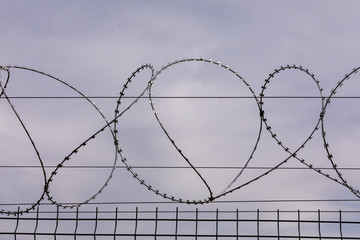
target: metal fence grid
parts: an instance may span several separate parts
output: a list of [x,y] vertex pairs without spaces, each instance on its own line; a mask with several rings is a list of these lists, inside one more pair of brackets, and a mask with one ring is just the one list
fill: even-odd
[[78,209],[65,209],[57,208],[55,212],[40,208],[27,214],[0,215],[0,231],[1,239],[114,239],[227,239],[360,239],[360,212],[352,211],[263,211],[242,211],[238,210],[228,211],[216,210],[206,211],[196,209],[192,210],[161,210],[157,208],[153,210],[121,210],[117,208],[111,211],[95,209],[90,211],[85,211]]

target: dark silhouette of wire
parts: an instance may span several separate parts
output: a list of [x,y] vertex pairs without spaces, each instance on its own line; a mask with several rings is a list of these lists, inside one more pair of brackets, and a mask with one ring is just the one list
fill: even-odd
[[[252,99],[254,96],[153,96],[152,99]],[[75,96],[9,96],[6,98],[13,99],[83,99],[83,97]],[[327,99],[331,97],[327,96],[322,96],[324,97],[316,96],[289,96],[282,95],[278,96],[264,96],[263,99],[320,99],[324,98]],[[92,99],[118,99],[118,96],[87,96],[87,98]],[[360,96],[333,96],[332,99],[360,99]],[[148,97],[142,96],[143,97],[129,96],[124,96],[123,99],[148,99]],[[6,97],[0,97],[1,99]],[[259,98],[261,96],[256,96]]]
[[[322,211],[297,211],[289,216],[287,211],[271,211],[277,215],[264,217],[264,212],[267,216],[270,211],[243,211],[235,210],[226,212],[217,209],[213,211],[181,211],[177,208],[173,211],[161,211],[157,208],[153,211],[140,211],[137,206],[135,211],[122,211],[117,209],[111,212],[102,211],[97,208],[93,211],[81,211],[77,208],[72,210],[55,211],[51,212],[37,209],[36,212],[24,216],[19,214],[0,216],[0,220],[6,220],[13,223],[14,227],[0,232],[1,236],[12,235],[16,239],[20,236],[33,236],[35,240],[37,236],[53,236],[56,240],[56,236],[67,236],[76,239],[84,237],[98,238],[109,237],[113,238],[124,237],[131,239],[144,238],[156,238],[176,239],[180,238],[201,239],[270,239],[357,239],[356,231],[347,232],[342,230],[351,226],[355,231],[360,224],[359,220],[346,219],[351,213],[343,211],[334,212]],[[106,224],[107,228],[114,231],[97,231],[99,224]],[[47,225],[46,231],[41,227],[44,222],[55,222],[55,227]],[[264,225],[275,227],[274,232],[264,231]],[[220,230],[224,223],[228,227],[226,232]],[[331,227],[331,233],[324,231],[324,226]],[[86,224],[86,228],[78,232],[78,227]],[[62,231],[58,231],[59,226],[67,226],[66,228],[61,227]],[[169,229],[170,223],[176,229]],[[314,226],[318,233],[311,231]],[[284,234],[284,230],[293,229]],[[189,224],[195,226],[189,229]],[[307,228],[301,228],[305,223]],[[28,228],[22,228],[24,224]],[[298,215],[294,218],[294,213]],[[297,230],[298,234],[294,235]]]
[[[210,59],[196,58],[189,58],[174,61],[169,63],[156,72],[150,64],[145,64],[132,73],[123,86],[118,97],[112,96],[96,96],[88,97],[67,83],[49,74],[29,68],[16,66],[0,66],[0,71],[6,72],[7,76],[5,84],[0,85],[1,89],[0,98],[8,102],[31,142],[39,160],[39,165],[42,169],[45,181],[43,194],[40,199],[22,212],[28,212],[43,202],[45,193],[52,204],[63,207],[78,207],[95,199],[108,184],[115,169],[119,168],[116,163],[119,156],[124,168],[141,184],[150,191],[167,199],[177,203],[200,204],[214,202],[219,203],[220,198],[254,182],[262,178],[271,172],[281,169],[289,169],[296,170],[309,169],[349,189],[356,197],[360,198],[360,191],[352,186],[340,172],[344,170],[359,170],[359,168],[339,168],[336,164],[330,151],[329,143],[326,138],[324,123],[324,116],[331,99],[356,99],[360,96],[336,96],[337,91],[353,76],[357,73],[360,68],[355,68],[349,73],[344,76],[327,96],[323,94],[323,90],[319,82],[309,70],[301,66],[293,65],[282,66],[269,74],[261,88],[260,94],[256,94],[245,80],[234,70],[228,66]],[[165,127],[157,112],[153,99],[186,99],[253,99],[259,111],[259,132],[252,151],[243,167],[219,166],[207,167],[194,165],[192,160],[180,148]],[[201,180],[207,189],[209,194],[207,198],[193,201],[185,200],[160,191],[156,187],[152,186],[136,173],[134,169],[146,168],[150,169],[161,168],[168,169],[172,168],[177,169],[186,168],[181,166],[130,166],[117,140],[117,127],[118,119],[141,99],[149,99],[150,105],[157,121],[164,133],[183,159],[189,165],[186,167],[193,170]],[[12,103],[12,99],[86,99],[104,119],[104,126],[79,145],[56,166],[45,166],[41,158],[34,141],[27,130],[27,126],[22,121],[19,114]],[[56,175],[62,168],[91,168],[95,166],[66,166],[67,162],[90,141],[106,129],[110,131],[114,140],[115,152],[114,164],[111,168],[111,173],[102,187],[89,199],[81,203],[74,203],[70,206],[56,201],[50,194],[50,186]],[[216,66],[233,74],[242,82],[249,91],[249,96],[154,96],[151,90],[157,78],[161,73],[175,65],[181,64],[187,62],[200,62]],[[296,148],[291,150],[286,146],[286,142],[282,141],[271,126],[264,104],[265,99],[321,99],[322,106],[319,110],[319,118],[315,127],[305,141]],[[71,89],[77,96],[9,96],[5,90],[10,79],[10,73],[11,69],[27,70],[45,76],[62,84]],[[277,74],[286,71],[298,71],[308,75],[319,91],[319,96],[273,96],[266,93],[267,88]],[[271,136],[288,155],[284,160],[272,167],[259,166],[250,168],[249,164],[256,150],[262,132],[263,126]],[[321,133],[328,159],[333,168],[317,168],[310,164],[304,159],[299,158],[298,154],[312,138],[319,129]],[[216,194],[199,171],[200,168],[205,169],[229,169],[238,170],[238,174],[221,193]],[[150,70],[151,76],[143,91],[137,96],[125,96],[126,92],[137,74],[146,69]],[[98,107],[89,98],[106,99],[118,99],[113,120],[107,120]],[[236,185],[238,177],[242,174],[244,169],[259,169],[266,170],[265,172],[247,182]],[[282,166],[291,159],[297,159],[305,168]],[[120,113],[122,100],[127,98],[134,100]],[[327,169],[335,170],[337,177],[333,177],[323,171]],[[29,168],[34,166],[0,166],[2,168]],[[46,176],[45,168],[54,168],[49,177]],[[109,166],[96,166],[97,168],[109,168]]]
[[[132,168],[137,169],[192,169],[188,166],[132,166]],[[63,166],[63,168],[72,168],[77,169],[75,168],[90,169],[112,169],[114,166],[98,165],[74,165],[70,166]],[[222,170],[220,169],[229,170],[242,169],[246,167],[233,166],[196,166],[196,168],[201,169],[213,169]],[[0,168],[41,168],[41,166],[31,165],[0,165]],[[312,170],[307,167],[279,167],[278,170]],[[258,166],[256,167],[247,167],[245,169],[260,170],[267,170],[272,169],[272,167]],[[360,167],[339,167],[338,170],[356,170],[354,171],[360,170]],[[324,170],[333,170],[333,167],[320,167],[317,169]],[[114,168],[121,169],[126,169],[126,166],[117,166]],[[57,167],[56,165],[48,166],[45,165],[44,168],[53,168]]]
[[[247,200],[216,200],[212,201],[213,204],[246,203],[295,203],[318,202],[360,202],[360,199],[249,199]],[[168,205],[166,204],[173,205],[178,203],[174,201],[112,201],[106,202],[108,201],[94,202],[95,201],[87,203],[87,205],[99,205],[97,206],[104,205],[149,205],[155,204]],[[32,203],[19,202],[17,203],[0,203],[0,206],[23,206],[32,205]],[[63,202],[62,205],[75,205],[80,204],[75,202]],[[54,204],[50,203],[44,202],[40,204],[44,206],[50,206]],[[194,204],[190,200],[187,204]],[[4,211],[0,213],[6,213],[5,209]],[[202,204],[197,204],[200,205]]]

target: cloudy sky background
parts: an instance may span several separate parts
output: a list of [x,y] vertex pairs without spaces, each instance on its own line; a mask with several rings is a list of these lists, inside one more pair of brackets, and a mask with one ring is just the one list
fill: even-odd
[[[357,29],[359,1],[188,1],[169,1],[3,1],[0,12],[1,30],[1,44],[0,65],[18,65],[42,71],[59,78],[88,96],[98,97],[92,99],[109,120],[113,119],[117,98],[128,78],[141,64],[150,63],[157,70],[176,59],[200,57],[220,62],[239,72],[257,96],[269,74],[281,66],[296,64],[310,70],[320,82],[327,97],[338,81],[355,67],[359,66],[360,35]],[[230,71],[210,63],[192,62],[178,64],[165,70],[155,80],[153,90],[154,96],[167,97],[245,97],[237,98],[155,98],[155,107],[165,127],[178,146],[206,180],[215,194],[220,193],[236,176],[251,154],[259,132],[259,111],[248,87]],[[106,124],[92,105],[80,98],[56,99],[17,98],[12,101],[39,149],[45,165],[56,166],[76,147]],[[321,111],[321,99],[316,84],[308,75],[296,69],[276,74],[265,91],[265,96],[310,96],[314,98],[265,98],[265,113],[271,126],[283,143],[291,149],[299,147],[314,129]],[[119,119],[119,144],[130,166],[188,167],[186,163],[163,133],[152,112],[148,98],[140,100]],[[280,169],[218,200],[229,201],[358,199],[348,189],[311,170]],[[357,158],[359,154],[358,99],[334,99],[327,110],[325,124],[328,139],[335,161],[339,167],[360,168]],[[49,189],[58,202],[84,202],[99,190],[110,174],[111,168],[61,168]],[[141,179],[160,191],[181,199],[197,200],[209,198],[209,193],[196,174],[189,168],[135,168]],[[5,99],[1,99],[0,149],[2,166],[40,166],[34,151]],[[3,168],[0,177],[3,183],[0,203],[33,203],[42,194],[44,179],[40,168]],[[63,84],[35,73],[18,69],[11,69],[11,78],[6,91],[9,96],[80,96]],[[108,186],[93,202],[171,202],[149,191],[122,168],[117,168]],[[319,201],[315,202],[266,202],[211,204],[196,206],[204,209],[291,210],[352,210],[358,208],[358,202]],[[111,132],[106,130],[68,162],[66,166],[112,166],[115,153]],[[264,128],[259,143],[249,167],[272,167],[289,157]],[[322,141],[321,132],[316,131],[314,138],[297,154],[315,167],[331,168]],[[146,87],[151,75],[149,69],[140,72],[126,90],[125,95],[137,98]],[[355,75],[338,91],[338,96],[359,96],[359,76]],[[238,186],[263,173],[266,169],[247,169],[232,186]],[[356,170],[343,170],[344,176],[354,188],[360,188]],[[305,167],[294,158],[282,167]],[[123,110],[135,99],[125,99],[119,109]],[[196,208],[182,204],[163,205],[169,207]],[[209,169],[203,167],[234,167],[234,169]],[[7,75],[2,70],[0,80],[3,85]],[[144,205],[132,204],[152,209],[157,205]],[[48,177],[54,169],[49,166],[46,170]],[[335,172],[330,169],[325,171],[335,178]]]

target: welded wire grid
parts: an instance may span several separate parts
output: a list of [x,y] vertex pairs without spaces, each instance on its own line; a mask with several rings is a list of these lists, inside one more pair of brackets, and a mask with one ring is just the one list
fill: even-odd
[[[56,239],[183,239],[360,239],[360,223],[359,212],[355,210],[323,211],[307,211],[303,210],[289,211],[279,210],[275,211],[261,210],[254,211],[234,210],[211,210],[194,208],[189,210],[171,209],[161,209],[155,206],[167,203],[194,205],[216,203],[228,204],[251,203],[283,203],[326,202],[345,202],[358,203],[360,195],[359,190],[344,177],[344,172],[360,170],[356,167],[339,167],[333,157],[324,126],[324,119],[328,105],[334,98],[359,98],[355,96],[335,96],[338,90],[352,77],[357,74],[359,68],[355,68],[341,79],[328,95],[324,96],[320,83],[310,71],[302,66],[290,65],[280,67],[269,74],[261,88],[261,92],[257,95],[247,82],[234,70],[228,66],[216,61],[199,58],[177,60],[169,63],[156,72],[151,64],[145,64],[134,71],[123,86],[118,97],[100,96],[89,97],[62,80],[46,73],[29,68],[14,66],[4,66],[0,68],[2,75],[0,83],[1,91],[0,95],[1,101],[6,101],[26,134],[40,165],[4,165],[0,167],[4,169],[41,169],[43,176],[43,191],[35,202],[0,202],[0,231],[1,239]],[[254,146],[243,166],[196,166],[168,131],[156,109],[155,100],[172,98],[247,99],[254,99],[258,108],[260,117],[258,135]],[[77,146],[56,165],[47,165],[21,114],[17,109],[14,100],[27,99],[50,99],[54,98],[69,99],[85,99],[103,119],[103,125]],[[137,166],[130,163],[119,144],[119,129],[118,120],[142,98],[148,98],[153,113],[163,132],[181,157],[188,164],[185,166]],[[217,66],[231,73],[249,89],[250,96],[216,96],[168,97],[154,96],[152,90],[157,78],[167,69],[179,64],[199,62]],[[341,198],[337,199],[253,199],[225,200],[226,197],[249,185],[253,184],[270,173],[281,169],[296,170],[307,169],[332,181],[353,193],[354,199]],[[313,98],[321,100],[321,107],[316,125],[307,137],[296,149],[289,148],[272,127],[267,117],[266,100],[272,98],[281,99],[300,98],[309,99]],[[86,200],[70,202],[58,201],[52,194],[52,183],[61,169],[106,169],[110,170],[104,184]],[[137,171],[143,169],[190,169],[196,174],[205,188],[208,196],[202,199],[184,199],[159,190],[146,181]],[[42,75],[59,83],[76,93],[76,96],[48,97],[8,96],[7,87],[10,82],[12,70],[22,70]],[[143,188],[153,194],[161,197],[166,201],[109,201],[95,201],[109,184],[116,169],[126,169]],[[320,96],[266,96],[266,90],[276,76],[285,71],[297,71],[309,76]],[[84,148],[106,131],[112,136],[116,154],[111,165],[66,165]],[[269,167],[250,166],[258,146],[263,130],[268,132],[278,145],[286,153],[286,157],[275,165]],[[331,167],[316,167],[298,154],[319,131]],[[203,174],[202,169],[227,169],[238,170],[237,174],[220,193],[216,193]],[[146,70],[151,75],[147,84],[138,96],[126,96],[128,89],[137,75]],[[115,115],[109,120],[91,99],[117,99]],[[245,170],[263,170],[260,174],[236,185]],[[284,166],[290,160],[297,160],[303,167]],[[153,209],[141,209],[145,205],[152,205]],[[330,169],[335,174],[329,174]],[[124,108],[124,101],[128,101]]]
[[35,211],[25,215],[1,215],[1,239],[47,239],[51,238],[58,239],[360,239],[360,229],[359,212],[351,211],[276,211],[243,211],[238,210],[224,211],[219,210],[203,211],[197,209],[193,211],[176,210],[141,210],[137,208],[132,210],[122,210],[116,209],[107,211],[96,209],[91,211],[75,209],[65,210],[58,207],[56,211],[51,211],[39,208]]

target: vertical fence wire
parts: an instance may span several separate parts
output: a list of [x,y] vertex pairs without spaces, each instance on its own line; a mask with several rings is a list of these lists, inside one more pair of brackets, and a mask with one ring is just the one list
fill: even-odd
[[280,240],[280,212],[278,208],[277,213],[277,236],[278,234],[277,239]]
[[342,213],[340,209],[339,211],[339,225],[340,235],[340,239],[343,240],[342,225]]
[[237,208],[236,210],[236,239],[238,240],[239,238],[239,212]]
[[54,234],[54,240],[57,240],[57,232],[59,221],[59,206],[57,206],[56,215],[55,225]]
[[260,240],[260,220],[259,222],[260,212],[258,208],[257,210],[257,219],[256,217],[257,225],[257,239]]
[[114,224],[115,222],[114,229],[114,240],[116,240],[117,227],[118,221],[118,209],[116,206],[115,215]]
[[36,234],[38,226],[39,220],[39,207],[37,207],[36,218],[36,222],[33,235],[34,235],[34,240],[36,240],[36,235],[38,234]]
[[198,231],[198,210],[196,207],[196,212],[195,227],[195,239],[197,240],[198,238],[197,239]]
[[298,236],[299,240],[301,240],[301,236],[300,223],[301,223],[300,216],[300,210],[298,210],[297,214],[298,212],[297,216],[298,217],[297,220]]
[[218,240],[218,225],[219,221],[218,217],[219,213],[218,214],[218,209],[216,209],[216,240]]
[[18,207],[18,211],[17,215],[16,226],[14,232],[14,239],[17,240],[17,235],[16,237],[17,233],[17,230],[19,225],[19,221],[20,213],[19,214],[20,210],[20,207]]
[[74,236],[74,240],[78,239],[77,238],[77,234],[78,224],[78,218],[79,210],[77,207],[76,212],[75,225]]
[[155,217],[155,225],[154,229],[155,227],[154,235],[154,239],[157,240],[157,234],[158,220],[158,209],[156,206]]
[[323,239],[322,238],[321,233],[321,223],[320,210],[318,210],[318,226],[319,240]]
[[177,236],[178,232],[178,207],[176,208],[175,217],[175,240],[179,239],[178,238]]
[[96,207],[96,212],[95,217],[96,215],[95,219],[95,223],[93,237],[94,235],[94,240],[96,240],[96,235],[98,223],[98,207]]
[[136,207],[135,223],[134,234],[134,240],[138,239],[136,238],[137,234],[138,220],[138,207]]

